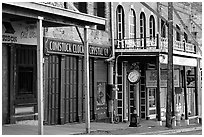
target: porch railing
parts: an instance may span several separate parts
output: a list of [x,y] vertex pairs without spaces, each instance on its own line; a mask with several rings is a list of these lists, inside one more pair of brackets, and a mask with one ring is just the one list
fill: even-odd
[[[148,38],[143,39],[145,38],[128,39],[115,40],[115,48],[118,49],[151,49],[163,49],[168,50],[168,38],[158,37],[154,38],[146,37]],[[183,41],[178,41],[174,40],[173,49],[176,51],[187,52],[196,54],[195,46],[194,45],[190,43],[186,43],[183,39]]]

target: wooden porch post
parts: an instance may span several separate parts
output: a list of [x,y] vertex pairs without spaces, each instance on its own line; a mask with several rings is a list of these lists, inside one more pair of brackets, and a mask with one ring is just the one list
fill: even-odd
[[89,96],[90,98],[89,93],[89,52],[88,37],[88,26],[85,26],[84,31],[84,72],[85,70],[84,75],[84,79],[85,87],[84,85],[85,99],[85,117],[86,129],[86,133],[90,133],[90,100]]
[[43,17],[38,17],[37,24],[37,87],[38,95],[37,93],[38,97],[38,133],[39,135],[43,135],[43,30],[42,23]]
[[160,97],[160,87],[161,89],[160,83],[161,71],[160,67],[161,68],[159,57],[158,55],[156,58],[157,73],[157,84],[156,99],[157,102],[156,103],[157,117],[158,123],[161,127],[162,125],[161,116],[161,112]]
[[186,68],[187,67],[183,66],[183,76],[184,90],[184,94],[185,108],[185,121],[188,126],[189,124],[188,114],[188,110],[187,97],[187,84],[186,80],[187,80],[186,72]]
[[127,61],[124,61],[123,64],[123,117],[124,115],[123,120],[125,122],[126,122],[128,121],[127,112],[128,114],[127,103],[128,105],[127,100],[127,83],[126,85],[127,81]]
[[198,116],[198,72],[199,74],[198,69],[199,71],[198,67],[194,67],[194,71],[195,83],[195,115]]
[[[112,60],[110,63],[109,61],[108,68],[108,84],[113,84],[113,71],[114,63]],[[114,118],[113,120],[114,114],[113,115],[114,111],[113,113],[114,108],[113,105],[114,105],[113,101],[114,103],[114,99],[112,99],[108,102],[109,106],[109,111],[111,115],[111,123],[114,123]]]

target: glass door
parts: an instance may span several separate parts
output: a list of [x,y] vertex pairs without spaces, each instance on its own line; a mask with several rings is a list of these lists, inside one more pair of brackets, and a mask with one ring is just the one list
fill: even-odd
[[151,119],[155,119],[156,117],[156,88],[148,88],[148,104],[149,110],[148,108],[149,114],[149,118]]

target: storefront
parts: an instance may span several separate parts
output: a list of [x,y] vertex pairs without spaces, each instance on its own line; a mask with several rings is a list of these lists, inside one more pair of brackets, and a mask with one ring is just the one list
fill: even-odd
[[[136,108],[138,116],[142,119],[158,119],[158,115],[161,120],[165,120],[166,116],[166,112],[167,80],[167,55],[163,54],[151,53],[148,55],[133,55],[126,53],[126,55],[117,55],[116,82],[118,89],[119,87],[117,99],[118,104],[117,111],[120,121],[130,121],[130,116]],[[175,112],[177,112],[184,117],[182,117],[184,120],[186,112],[188,117],[198,115],[198,91],[196,87],[197,72],[198,63],[196,57],[190,57],[174,56],[174,77],[173,75],[174,83],[174,108]],[[133,71],[137,71],[138,72],[132,75]],[[160,70],[159,74],[160,76],[158,77],[158,69]],[[158,86],[158,78],[160,83]],[[186,80],[186,88],[185,86],[185,82]],[[184,94],[186,91],[186,95]]]
[[[83,41],[76,43],[69,39],[62,41],[58,39],[47,38],[46,31],[50,27],[63,27],[71,26],[84,28],[85,26],[96,25],[105,25],[105,20],[106,19],[68,10],[40,3],[29,2],[9,3],[2,3],[2,76],[2,124],[12,123],[16,123],[16,121],[30,119],[35,120],[44,114],[44,122],[48,124],[60,124],[72,122],[80,122],[84,120],[84,86],[83,75],[84,71],[83,60]],[[97,105],[97,91],[101,91],[106,95],[104,86],[107,82],[107,64],[104,60],[110,56],[109,45],[90,45],[90,97],[91,119],[93,120],[107,118],[106,108],[107,106],[105,96],[100,97],[101,102]],[[39,108],[43,105],[44,107],[44,113],[39,112]],[[40,74],[42,63],[43,65],[43,75]],[[38,103],[42,101],[39,101],[43,98],[43,103]],[[46,49],[42,52],[41,47]],[[43,97],[40,97],[41,93],[43,93]],[[80,34],[74,36],[79,37]],[[43,57],[44,61],[40,61]],[[44,90],[40,90],[42,86]],[[44,56],[40,53],[45,53]]]
[[[45,122],[48,124],[61,124],[73,122],[83,122],[85,119],[85,94],[83,89],[84,83],[84,70],[83,59],[84,49],[82,44],[70,41],[66,41],[57,39],[49,38],[44,38],[45,52],[45,61],[44,70],[45,78],[44,76],[45,86],[44,94],[45,98]],[[110,49],[108,47],[104,47],[89,45],[90,63],[89,69],[90,79],[90,90],[90,120],[96,120],[107,119],[108,112],[107,111],[106,89],[107,81],[107,64],[104,60],[109,57],[110,53]]]

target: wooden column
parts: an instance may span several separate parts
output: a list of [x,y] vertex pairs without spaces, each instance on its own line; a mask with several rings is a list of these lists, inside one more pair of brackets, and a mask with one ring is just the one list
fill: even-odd
[[184,95],[185,109],[185,121],[187,125],[189,125],[188,114],[188,110],[187,97],[187,79],[186,72],[186,68],[187,67],[183,66],[183,76],[184,90]]
[[84,31],[84,79],[85,87],[84,85],[85,99],[85,117],[86,129],[86,133],[90,133],[90,103],[89,88],[89,52],[88,37],[88,26],[85,26]]
[[83,91],[82,93],[83,89],[83,79],[82,64],[82,57],[79,56],[78,61],[78,90],[77,88],[78,92],[78,105],[77,103],[78,107],[78,121],[81,123],[83,119],[82,116],[83,112],[82,109],[83,105],[82,107],[83,103],[83,93],[82,95]]
[[[108,68],[108,84],[113,84],[113,70],[114,64],[112,60],[110,63],[109,61]],[[114,105],[113,107],[114,103],[113,105],[114,99],[112,99],[108,102],[109,105],[108,109],[109,107],[109,111],[110,113],[108,114],[111,114],[111,123],[114,123],[113,118]]]
[[65,112],[65,107],[64,109],[65,104],[64,106],[65,100],[64,101],[65,97],[65,56],[61,56],[61,61],[60,65],[61,63],[60,70],[61,68],[60,72],[61,71],[60,75],[61,73],[60,79],[61,83],[60,81],[61,86],[60,84],[61,87],[59,88],[62,89],[58,92],[60,92],[60,124],[64,124],[65,122],[64,116]]
[[44,80],[44,123],[47,124],[48,124],[48,55],[45,55],[44,58],[44,74],[43,72],[44,76],[43,74]]
[[160,70],[161,66],[159,58],[161,56],[157,56],[156,59],[157,73],[157,84],[156,99],[156,105],[157,115],[157,119],[159,123],[160,126],[162,126],[161,116],[161,112],[160,97],[160,90],[161,86],[160,83],[161,79],[160,81],[161,75],[161,68]]
[[166,127],[171,128],[172,128],[172,118],[174,115],[174,89],[173,72],[173,4],[172,2],[168,2],[168,20],[169,24],[168,29],[168,57],[167,72],[168,70],[167,79],[167,95],[166,112]]
[[10,84],[9,82],[10,86],[10,97],[9,95],[10,99],[10,105],[9,103],[10,109],[9,107],[10,113],[9,112],[10,116],[10,124],[14,124],[15,122],[15,116],[14,118],[15,112],[15,108],[14,103],[15,93],[14,95],[15,91],[15,86],[14,82],[15,82],[14,76],[16,69],[15,71],[16,66],[15,68],[15,63],[13,62],[16,62],[16,55],[14,45],[12,44],[10,48],[10,54],[11,52],[10,57]]
[[199,71],[198,67],[194,67],[194,71],[195,85],[195,115],[198,116],[198,72],[199,74],[198,70]]
[[38,17],[37,24],[37,83],[38,95],[37,93],[38,97],[38,133],[39,135],[43,135],[43,30],[42,23],[43,17]]
[[97,89],[97,83],[98,79],[97,74],[98,73],[97,70],[97,58],[94,58],[93,65],[93,74],[94,80],[93,83],[94,87],[93,91],[94,89],[93,96],[94,102],[93,103],[94,117],[95,121],[96,120],[98,119],[97,106],[97,91],[96,93]]
[[128,121],[127,112],[128,114],[128,108],[127,107],[128,103],[127,98],[127,61],[124,61],[123,64],[123,121],[126,122]]
[[197,87],[198,99],[197,97],[198,101],[198,115],[201,116],[202,116],[202,92],[201,88],[202,90],[201,85],[201,78],[200,63],[201,59],[197,59]]

